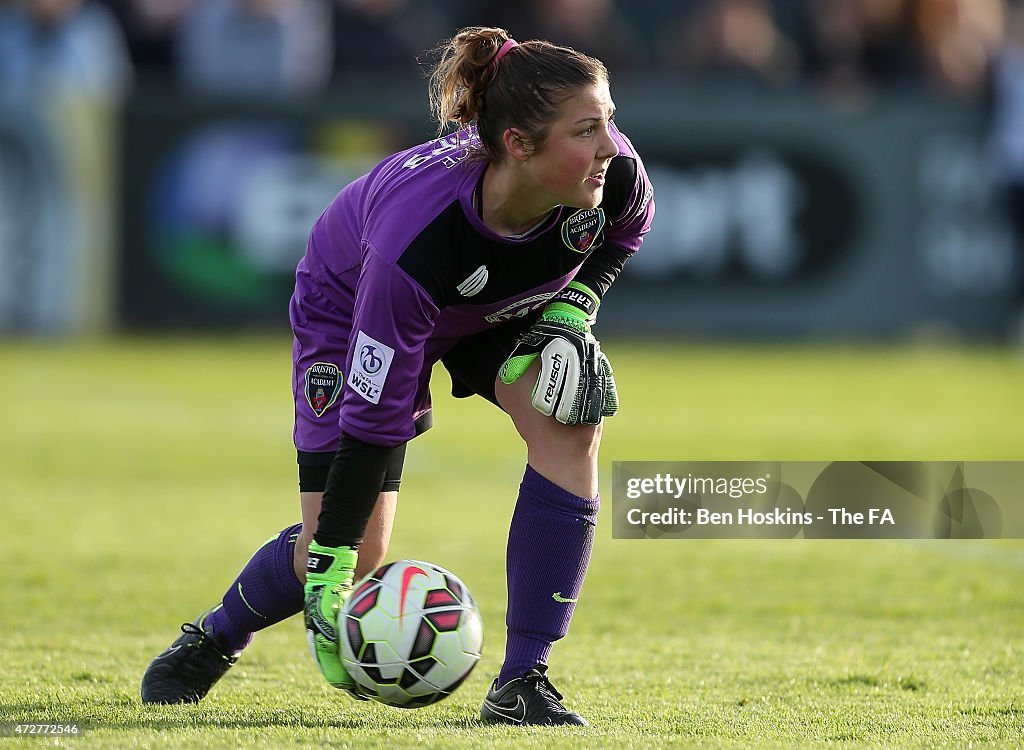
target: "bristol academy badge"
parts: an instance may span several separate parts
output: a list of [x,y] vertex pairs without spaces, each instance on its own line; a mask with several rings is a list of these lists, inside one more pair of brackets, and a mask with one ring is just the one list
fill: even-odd
[[341,380],[339,368],[335,364],[319,362],[309,367],[305,374],[305,397],[311,408],[317,417],[322,416],[325,412],[335,401],[341,389]]
[[605,224],[605,214],[602,208],[578,210],[563,222],[561,226],[561,236],[564,243],[570,250],[581,253],[585,253],[595,246],[597,239]]

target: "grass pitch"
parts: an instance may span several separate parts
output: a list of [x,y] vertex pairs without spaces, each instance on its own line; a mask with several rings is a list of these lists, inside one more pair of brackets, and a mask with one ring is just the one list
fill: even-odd
[[[475,592],[486,622],[485,657],[468,682],[448,700],[417,712],[353,703],[325,686],[307,655],[299,617],[265,631],[203,703],[187,707],[143,707],[138,699],[138,682],[149,660],[176,636],[177,626],[213,603],[258,544],[299,516],[290,439],[289,341],[278,337],[252,340],[136,340],[99,344],[3,343],[0,353],[0,723],[82,722],[86,733],[59,743],[76,747],[570,747],[1013,747],[1024,734],[1024,542],[973,542],[613,540],[604,522],[570,637],[554,648],[552,680],[594,725],[584,730],[495,728],[477,722],[479,703],[502,658],[505,538],[524,455],[508,420],[478,400],[454,402],[445,393],[443,372],[435,376],[435,429],[411,445],[390,558],[420,557],[454,569]],[[1024,458],[1024,363],[998,351],[922,348],[726,347],[643,345],[609,341],[624,408],[607,426],[601,459],[607,488],[612,460],[899,460],[1019,460]],[[0,745],[53,744],[53,740],[0,738]]]

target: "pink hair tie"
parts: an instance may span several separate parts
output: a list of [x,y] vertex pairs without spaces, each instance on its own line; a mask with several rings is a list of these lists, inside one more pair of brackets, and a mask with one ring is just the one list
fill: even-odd
[[506,41],[505,41],[499,49],[495,57],[495,65],[513,48],[519,46],[517,41],[510,38]]

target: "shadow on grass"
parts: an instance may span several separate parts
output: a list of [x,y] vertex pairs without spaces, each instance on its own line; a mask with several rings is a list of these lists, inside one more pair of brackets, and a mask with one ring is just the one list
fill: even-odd
[[823,680],[824,684],[832,688],[849,689],[894,689],[914,692],[922,690],[926,687],[925,681],[913,675],[903,675],[895,677],[857,673],[838,678]]
[[[360,718],[356,716],[330,719],[318,716],[307,721],[298,718],[276,719],[272,717],[263,718],[247,717],[224,718],[220,717],[198,717],[178,718],[171,716],[158,717],[138,717],[121,721],[109,720],[89,726],[120,730],[147,730],[221,729],[228,730],[268,729],[342,730],[358,732],[377,733],[383,728],[379,717]],[[478,730],[495,726],[476,719],[439,719],[435,722],[418,721],[407,725],[406,729],[420,731],[427,729],[458,731]],[[395,729],[403,728],[396,722]]]
[[[283,728],[317,730],[340,730],[378,732],[386,725],[420,730],[475,731],[494,726],[474,717],[431,716],[424,712],[395,711],[386,716],[377,711],[339,709],[337,716],[325,715],[323,708],[255,704],[226,706],[221,703],[174,705],[144,705],[138,697],[126,695],[92,699],[85,711],[55,697],[53,701],[40,700],[6,701],[3,707],[5,718],[17,722],[36,722],[40,721],[82,724],[88,729],[164,731],[168,730],[217,729],[234,730]],[[405,722],[403,717],[416,716],[415,721]]]

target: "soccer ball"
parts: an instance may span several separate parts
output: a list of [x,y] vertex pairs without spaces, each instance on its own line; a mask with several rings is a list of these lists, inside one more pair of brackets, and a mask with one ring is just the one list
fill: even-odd
[[417,708],[437,702],[451,694],[470,674],[480,657],[483,643],[482,619],[474,600],[467,587],[451,572],[430,563],[412,560],[403,560],[382,566],[358,583],[338,615],[340,653],[343,664],[364,695],[387,705],[405,708]]

